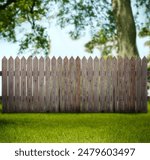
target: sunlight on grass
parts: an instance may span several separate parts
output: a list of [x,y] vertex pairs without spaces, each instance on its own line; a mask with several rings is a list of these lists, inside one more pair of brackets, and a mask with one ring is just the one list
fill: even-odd
[[[113,114],[99,113],[77,114],[73,113],[73,114],[66,113],[54,114],[4,114],[0,113],[0,142],[150,142],[150,102],[149,105],[149,113],[133,114]],[[0,108],[1,111],[1,105]]]

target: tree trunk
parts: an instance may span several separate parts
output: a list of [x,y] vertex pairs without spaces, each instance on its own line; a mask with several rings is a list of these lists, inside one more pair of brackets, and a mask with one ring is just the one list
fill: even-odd
[[112,4],[113,10],[114,15],[116,24],[118,39],[118,47],[119,49],[118,54],[121,56],[126,56],[130,57],[135,56],[139,56],[136,44],[136,29],[134,20],[131,5],[131,1],[129,0],[112,0]]

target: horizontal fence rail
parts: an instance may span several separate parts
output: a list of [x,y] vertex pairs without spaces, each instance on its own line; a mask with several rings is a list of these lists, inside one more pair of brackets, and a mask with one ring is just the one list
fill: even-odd
[[2,60],[2,96],[3,112],[79,112],[147,112],[147,59],[134,58],[128,59],[127,57],[123,58],[113,58],[109,57],[106,59],[103,58],[99,59],[97,57],[93,59],[90,56],[89,60],[85,58],[81,59],[78,56],[75,60],[72,56],[69,60],[66,56],[63,60],[60,56],[57,60],[54,56],[51,60],[49,57],[37,59],[37,57],[25,59],[24,57],[20,59],[17,56],[14,60],[11,56],[8,60],[4,57]]

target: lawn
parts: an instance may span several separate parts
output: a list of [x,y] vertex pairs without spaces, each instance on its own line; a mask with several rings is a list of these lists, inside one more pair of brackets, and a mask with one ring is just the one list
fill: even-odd
[[64,114],[24,114],[2,114],[0,105],[0,142],[150,142],[150,102],[149,104],[149,112],[140,114],[108,114],[104,113],[80,114],[68,114],[70,113]]

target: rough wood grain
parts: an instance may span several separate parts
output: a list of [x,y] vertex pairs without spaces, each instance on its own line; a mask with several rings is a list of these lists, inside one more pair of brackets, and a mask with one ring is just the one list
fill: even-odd
[[99,90],[100,92],[99,87],[100,89],[99,84],[99,71],[100,65],[99,67],[100,64],[100,62],[97,56],[94,60],[94,74],[93,81],[94,89],[93,87],[94,91],[93,89],[94,97],[94,112],[99,112],[100,111],[99,96]]
[[141,110],[141,59],[139,58],[137,58],[136,63],[136,106],[135,110],[136,112],[140,112]]
[[102,58],[100,60],[100,111],[102,112],[106,111],[105,106],[105,94],[106,96],[105,89],[105,77],[106,79],[105,70],[105,64],[106,66],[105,60],[106,59]]
[[38,82],[38,61],[37,57],[34,57],[33,62],[33,108],[34,112],[39,112],[39,106],[38,91],[38,87],[39,89]]
[[51,103],[52,101],[52,107],[54,112],[59,112],[59,105],[58,98],[59,94],[58,90],[58,86],[57,71],[57,66],[56,59],[57,58],[53,57],[51,63],[52,67],[51,65],[52,69],[52,73],[51,77],[52,83],[52,98],[51,96],[52,100]]
[[50,95],[51,89],[50,82],[51,78],[50,80],[50,58],[48,57],[46,57],[46,62],[45,60],[46,66],[45,65],[46,70],[46,74],[45,78],[46,76],[45,80],[46,78],[45,91],[45,100],[46,102],[45,107],[46,105],[45,111],[48,112],[52,112],[51,105],[50,100],[51,102]]
[[147,112],[147,59],[144,57],[142,60],[142,66],[141,71],[142,69],[142,74],[141,79],[142,77],[141,81],[142,79],[141,84],[141,90],[142,98],[141,96],[142,100],[142,108],[141,112]]
[[7,60],[5,56],[2,60],[2,111],[4,112],[8,112],[7,103]]
[[113,102],[113,110],[115,113],[118,109],[118,101],[117,100],[118,92],[117,87],[118,89],[117,84],[118,79],[117,72],[117,59],[114,57],[112,60],[112,78],[113,92],[113,98],[112,96]]
[[21,109],[23,112],[27,112],[27,108],[26,93],[26,86],[27,88],[26,84],[27,86],[26,81],[26,60],[24,56],[21,60]]
[[38,90],[39,94],[39,110],[40,112],[44,112],[46,110],[45,107],[46,109],[45,104],[44,98],[45,96],[44,81],[44,59],[42,56],[39,60],[39,92]]
[[64,71],[64,100],[65,112],[69,112],[69,99],[70,101],[68,93],[69,89],[68,87],[69,79],[68,81],[69,72],[69,68],[68,59],[66,56],[64,59],[63,69]]
[[76,81],[75,76],[75,62],[73,57],[71,57],[69,61],[69,86],[68,84],[69,89],[70,101],[70,105],[69,109],[71,109],[68,111],[72,112],[75,112],[76,101],[75,97],[76,99],[75,94],[75,79]]
[[118,112],[122,112],[124,109],[124,62],[122,57],[119,57],[118,60]]
[[135,87],[135,59],[133,56],[130,61],[131,65],[131,73],[130,71],[131,76],[130,74],[131,79],[129,80],[131,80],[130,85],[130,97],[131,101],[129,102],[131,102],[130,109],[131,112],[135,112],[135,97],[136,93],[135,90],[136,92]]
[[80,89],[81,91],[80,84],[81,86],[80,82],[81,78],[80,74],[81,70],[81,64],[80,59],[78,56],[76,59],[76,74],[75,72],[76,76],[76,107],[75,105],[76,109],[76,112],[80,112],[80,104],[81,106],[80,102],[80,98],[81,94],[79,93],[81,92]]
[[8,112],[14,112],[15,108],[14,107],[14,61],[12,57],[10,57],[9,60],[9,66],[8,64],[9,68],[9,86],[8,84],[9,88],[8,86],[9,93],[8,104],[8,109],[9,107]]
[[87,71],[88,76],[87,79],[88,94],[88,112],[94,112],[94,108],[93,97],[93,61],[91,56],[88,60]]
[[87,64],[87,59],[84,57],[83,56],[82,63],[82,103],[81,112],[87,112],[88,111],[87,106],[87,99],[88,101],[87,97],[88,93],[86,92],[88,91],[87,88],[87,68],[86,70]]
[[109,56],[106,61],[106,112],[112,112],[112,84],[111,86],[112,82],[112,78],[111,73],[112,63],[111,65],[112,60]]
[[129,102],[130,96],[130,60],[126,57],[125,56],[124,63],[124,112],[130,112],[130,100]]
[[20,83],[20,59],[17,57],[16,56],[15,63],[15,110],[16,112],[20,112],[21,111],[20,106],[20,88],[21,90],[20,86],[21,88]]
[[64,84],[63,69],[62,59],[60,56],[57,61],[57,69],[58,83],[59,97],[58,96],[59,102],[59,108],[60,112],[63,112],[64,110],[64,100],[63,102],[64,98],[63,99],[64,95]]

